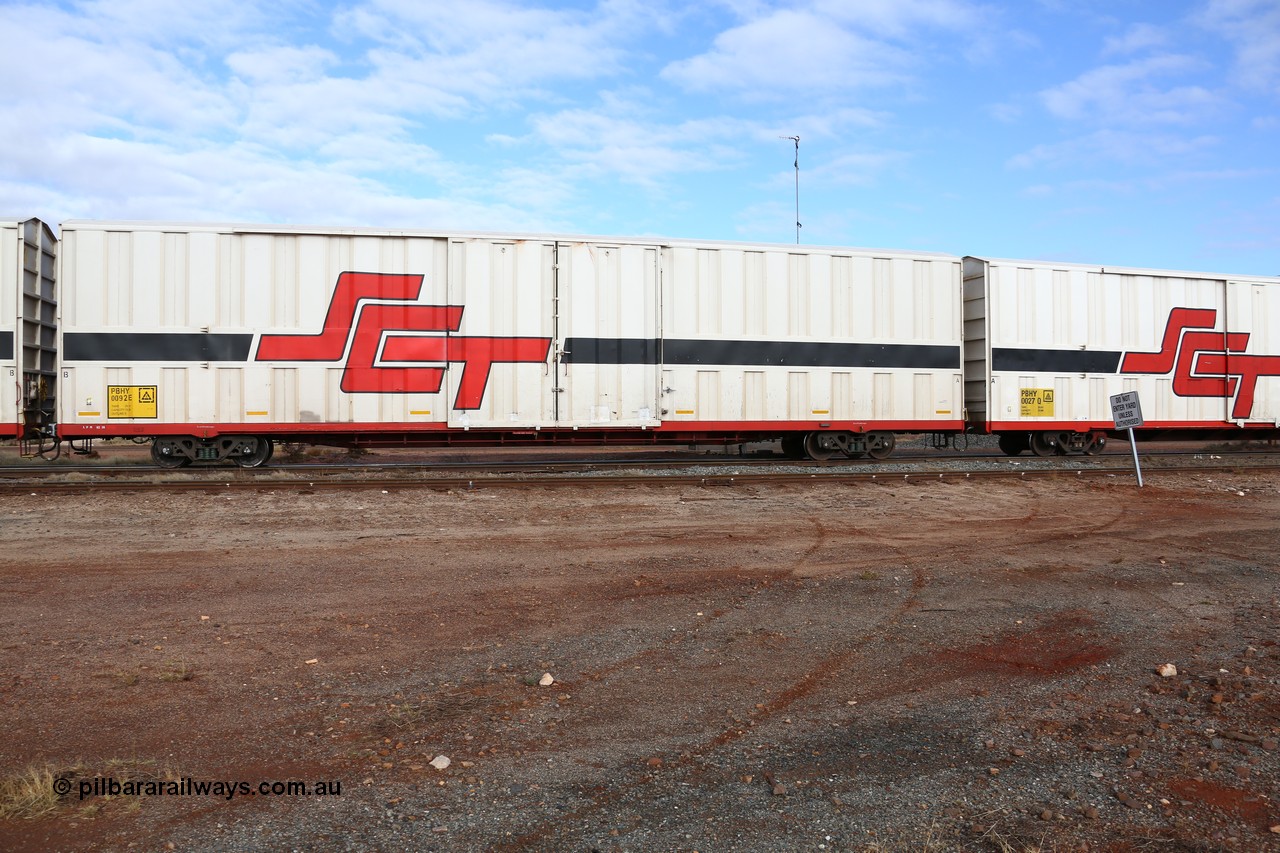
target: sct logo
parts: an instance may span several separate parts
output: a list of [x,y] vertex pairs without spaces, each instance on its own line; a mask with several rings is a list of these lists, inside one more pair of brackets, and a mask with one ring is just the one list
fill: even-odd
[[1243,353],[1250,337],[1249,333],[1215,331],[1217,309],[1174,308],[1168,319],[1160,350],[1153,353],[1126,353],[1119,372],[1143,374],[1173,374],[1172,388],[1175,394],[1186,397],[1235,397],[1231,418],[1245,421],[1252,412],[1257,381],[1261,376],[1280,376],[1280,356]]
[[[424,276],[345,272],[340,274],[321,332],[314,335],[261,335],[255,361],[318,361],[343,363],[340,388],[347,393],[439,393],[448,363],[463,364],[453,408],[457,410],[479,409],[493,363],[545,363],[552,339],[532,337],[479,337],[451,335],[460,328],[463,306],[418,304]],[[402,366],[421,363],[433,366]]]

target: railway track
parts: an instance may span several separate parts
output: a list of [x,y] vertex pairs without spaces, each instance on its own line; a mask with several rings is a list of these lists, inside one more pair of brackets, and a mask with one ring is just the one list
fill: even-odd
[[[219,467],[166,470],[145,466],[65,466],[0,468],[0,494],[148,490],[184,491],[362,489],[465,489],[628,486],[695,486],[720,487],[797,484],[825,485],[904,481],[1060,477],[1133,476],[1132,460],[1125,454],[1062,458],[1008,457],[1001,455],[935,454],[928,458],[907,456],[884,462],[842,461],[818,462],[714,456],[695,459],[640,460],[510,460],[498,462],[303,464],[254,469]],[[1161,472],[1250,472],[1280,470],[1280,457],[1273,453],[1178,453],[1143,454],[1143,469],[1153,478]]]

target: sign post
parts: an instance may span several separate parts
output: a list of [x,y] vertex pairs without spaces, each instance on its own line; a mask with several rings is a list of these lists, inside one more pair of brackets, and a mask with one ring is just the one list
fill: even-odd
[[1134,436],[1133,429],[1144,424],[1137,391],[1129,391],[1110,396],[1113,419],[1116,429],[1127,429],[1139,488],[1143,488],[1143,481]]

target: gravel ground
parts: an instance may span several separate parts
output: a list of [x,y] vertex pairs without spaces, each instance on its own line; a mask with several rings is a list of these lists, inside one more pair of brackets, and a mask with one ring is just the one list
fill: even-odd
[[[296,486],[227,494],[123,494],[14,497],[0,515],[7,548],[0,556],[0,777],[44,770],[71,778],[74,789],[42,816],[0,818],[0,848],[88,850],[974,850],[1280,850],[1280,643],[1276,554],[1280,491],[1270,474],[1161,474],[1139,492],[1128,477],[1002,482],[902,481],[835,487],[613,487],[582,489],[322,492]],[[96,775],[118,779],[340,782],[341,792],[325,796],[85,796],[78,786]]]

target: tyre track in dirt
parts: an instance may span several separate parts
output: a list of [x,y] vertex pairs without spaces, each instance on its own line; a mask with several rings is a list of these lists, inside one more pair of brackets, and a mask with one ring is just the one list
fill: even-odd
[[[817,691],[864,654],[859,648],[872,641],[918,607],[928,579],[923,569],[913,569],[911,584],[904,599],[891,611],[855,637],[846,639],[839,650],[826,655],[808,668],[771,699],[756,704],[742,723],[723,727],[720,732],[698,744],[684,746],[673,760],[662,765],[666,772],[695,772],[704,764],[708,755],[740,739]],[[573,832],[575,825],[614,806],[650,783],[648,775],[642,773],[639,777],[593,794],[590,804],[564,814],[554,821],[545,821],[519,836],[501,844],[496,849],[508,851],[535,849],[557,839],[569,842],[562,835]],[[794,565],[778,573],[782,577],[792,576],[799,567],[822,551],[831,538],[825,525],[813,519],[813,538]],[[882,536],[846,526],[851,535],[862,535],[898,552],[902,549]],[[625,670],[629,660],[610,667],[608,675]],[[658,651],[648,648],[631,659],[636,661]],[[744,606],[758,590],[753,590],[740,598]],[[672,642],[663,644],[664,650],[677,641],[673,638]]]

